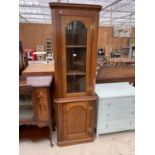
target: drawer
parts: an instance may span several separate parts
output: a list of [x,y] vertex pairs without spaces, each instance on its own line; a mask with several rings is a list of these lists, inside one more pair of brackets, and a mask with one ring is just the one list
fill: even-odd
[[101,111],[106,108],[127,108],[134,107],[135,102],[135,98],[133,97],[122,97],[118,98],[110,98],[106,99],[108,98],[103,99],[99,99],[98,103],[99,105],[99,107]]
[[129,130],[133,130],[135,127],[135,122],[133,117],[129,118],[117,120],[105,121],[103,123],[103,121],[98,124],[100,124],[98,128],[100,134],[101,133],[108,133],[122,131]]
[[100,120],[104,121],[108,120],[112,120],[125,118],[134,117],[135,113],[134,105],[133,107],[127,108],[107,108],[103,109],[102,113],[101,111],[99,115]]

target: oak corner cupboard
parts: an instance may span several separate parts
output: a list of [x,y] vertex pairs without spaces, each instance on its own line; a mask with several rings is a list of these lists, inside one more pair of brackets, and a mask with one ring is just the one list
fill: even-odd
[[97,46],[98,32],[99,12],[102,7],[98,5],[75,4],[61,3],[49,3],[52,15],[53,40],[54,46],[54,52],[55,74],[55,98],[57,125],[57,144],[60,146],[68,145],[90,141],[94,141],[94,128],[96,96],[95,95],[94,90],[96,78],[96,60]]

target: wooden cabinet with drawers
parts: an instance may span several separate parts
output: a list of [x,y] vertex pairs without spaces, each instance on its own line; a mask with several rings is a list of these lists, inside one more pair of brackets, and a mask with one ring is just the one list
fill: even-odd
[[52,106],[51,103],[52,96],[51,92],[52,76],[35,76],[31,77],[29,76],[27,77],[20,77],[19,86],[19,125],[36,125],[39,127],[44,127],[48,126],[50,129],[50,133],[51,145],[52,143],[52,130],[51,111]]
[[130,85],[130,84],[126,82],[121,82],[123,83],[112,83],[100,84],[96,84],[96,88],[95,90],[98,97],[97,110],[97,136],[100,134],[110,133],[115,132],[129,130],[133,130],[134,128],[134,117],[135,111],[134,106],[135,102],[134,87]]
[[96,77],[96,58],[98,29],[99,11],[101,10],[101,6],[96,5],[92,5],[59,3],[50,3],[50,7],[52,10],[52,17],[53,39],[54,52],[55,74],[55,99],[57,119],[58,146],[67,145],[89,141],[92,141],[94,138],[94,107],[96,98],[94,92],[95,83]]

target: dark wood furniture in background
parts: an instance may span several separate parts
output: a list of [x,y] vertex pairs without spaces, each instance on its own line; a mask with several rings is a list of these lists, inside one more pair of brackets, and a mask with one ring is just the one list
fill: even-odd
[[135,65],[127,65],[121,66],[117,65],[119,66],[105,66],[101,67],[97,74],[96,79],[96,83],[105,83],[109,82],[107,83],[116,82],[126,82],[135,83]]
[[47,76],[51,75],[50,76],[54,74],[54,63],[50,63],[52,64],[30,64],[24,71],[23,69],[22,75],[25,76],[46,76],[49,75]]
[[52,10],[52,17],[53,39],[54,46],[55,78],[55,99],[57,123],[57,143],[59,146],[68,145],[84,142],[90,141],[94,141],[94,123],[96,98],[94,90],[96,77],[96,53],[97,49],[98,29],[99,12],[102,7],[98,5],[71,4],[59,3],[50,3],[50,7]]
[[19,41],[19,75],[21,75],[23,70],[27,67],[28,63],[28,60],[25,54],[23,48],[22,43],[23,42]]
[[51,107],[52,101],[51,86],[53,77],[52,76],[48,76],[30,77],[25,77],[21,76],[19,80],[19,125],[36,125],[39,127],[44,127],[48,126],[50,129],[50,134],[51,146],[52,144],[52,132]]
[[51,137],[48,135],[50,135],[50,131],[49,127],[41,127],[41,128],[35,125],[36,126],[32,125],[22,125],[20,126],[19,127],[19,137],[20,141],[24,140],[25,139],[29,139],[34,142],[36,142],[42,139],[46,139],[44,138],[51,140]]

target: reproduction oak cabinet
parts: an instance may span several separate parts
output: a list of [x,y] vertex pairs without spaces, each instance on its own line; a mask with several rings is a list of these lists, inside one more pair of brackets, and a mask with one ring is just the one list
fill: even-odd
[[94,93],[95,80],[96,74],[96,61],[97,45],[98,33],[99,11],[101,10],[101,6],[97,5],[76,4],[56,3],[50,3],[50,5],[52,16],[53,40],[54,46],[54,53],[55,75],[55,98],[57,125],[57,144],[60,146],[73,144],[90,141],[93,141],[94,137],[94,123],[95,111],[96,97]]
[[19,82],[19,125],[36,125],[39,127],[44,127],[48,126],[50,129],[50,134],[51,146],[52,144],[52,129],[51,112],[51,108],[52,108],[51,104],[52,100],[51,87],[53,77],[51,76],[29,76],[27,77],[21,76]]

